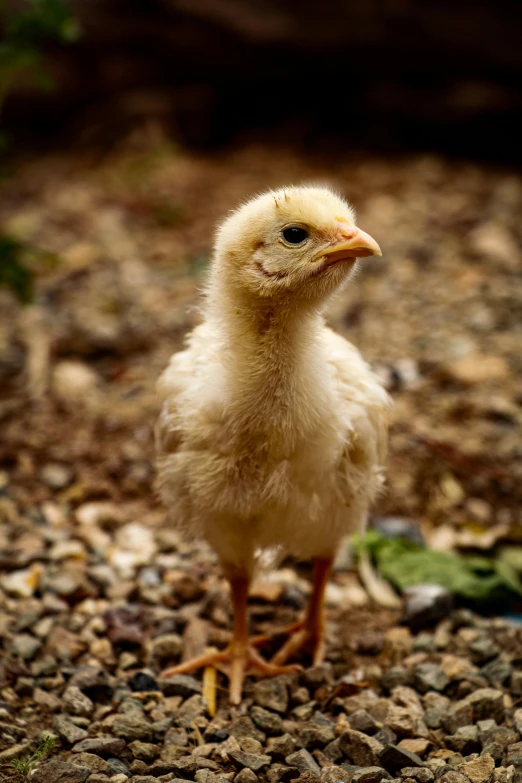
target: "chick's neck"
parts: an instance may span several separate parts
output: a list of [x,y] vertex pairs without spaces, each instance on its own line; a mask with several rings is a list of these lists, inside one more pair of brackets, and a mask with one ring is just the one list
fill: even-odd
[[295,305],[290,296],[277,302],[245,300],[222,290],[209,298],[207,317],[221,336],[222,361],[228,376],[229,388],[234,390],[234,413],[254,429],[266,430],[269,422],[272,428],[283,427],[299,430],[302,426],[298,419],[312,422],[316,417],[323,394],[320,383],[326,361],[321,351],[320,335],[324,322],[320,309]]

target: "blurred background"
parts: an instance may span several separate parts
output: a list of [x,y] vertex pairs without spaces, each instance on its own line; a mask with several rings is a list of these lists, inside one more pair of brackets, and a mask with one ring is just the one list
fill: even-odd
[[[376,511],[370,547],[382,573],[401,591],[422,580],[444,585],[447,600],[518,614],[522,565],[522,332],[521,11],[516,0],[409,0],[301,2],[274,0],[14,0],[1,4],[0,89],[1,174],[0,193],[0,547],[7,650],[21,643],[10,620],[29,604],[45,615],[44,596],[60,600],[63,623],[90,599],[105,618],[70,654],[98,656],[109,668],[123,665],[121,645],[133,645],[131,666],[142,662],[135,627],[152,637],[174,627],[182,632],[210,586],[220,583],[210,552],[183,543],[163,525],[164,514],[153,491],[154,382],[198,317],[198,291],[210,254],[215,223],[243,198],[268,187],[311,180],[332,183],[356,206],[359,224],[380,242],[384,258],[365,261],[358,278],[332,307],[329,320],[370,359],[395,399],[388,489]],[[341,618],[346,606],[369,606],[346,557],[339,567],[329,598]],[[298,608],[302,586],[285,573],[278,593],[261,593],[258,617]],[[199,613],[211,620],[208,633],[218,635],[224,609],[207,605]],[[49,628],[25,654],[30,661],[48,641]],[[71,625],[68,639],[82,635]],[[120,614],[128,603],[136,614]]]

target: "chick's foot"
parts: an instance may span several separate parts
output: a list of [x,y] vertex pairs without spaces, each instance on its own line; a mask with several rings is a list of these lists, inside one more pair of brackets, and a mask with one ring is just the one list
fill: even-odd
[[295,674],[303,669],[298,665],[279,665],[275,663],[265,661],[252,644],[248,643],[245,645],[232,641],[230,645],[222,651],[212,650],[191,660],[170,668],[162,672],[161,677],[170,677],[177,674],[187,674],[201,668],[213,667],[226,675],[229,679],[229,695],[230,703],[236,705],[240,704],[244,680],[247,675],[252,674],[259,676],[272,677],[284,674]]

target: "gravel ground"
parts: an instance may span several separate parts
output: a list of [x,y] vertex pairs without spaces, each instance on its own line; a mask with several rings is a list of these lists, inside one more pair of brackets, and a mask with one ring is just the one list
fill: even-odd
[[[368,261],[354,284],[332,308],[331,322],[354,341],[379,371],[396,401],[392,434],[389,489],[377,512],[412,519],[435,546],[489,548],[495,543],[522,539],[521,362],[521,234],[522,178],[510,172],[427,157],[391,161],[366,157],[309,161],[286,150],[247,147],[213,157],[192,157],[173,149],[149,129],[99,160],[62,155],[22,163],[0,192],[0,216],[4,232],[24,243],[23,258],[35,271],[37,296],[33,306],[22,308],[9,293],[0,290],[0,625],[3,649],[0,664],[0,773],[7,780],[24,780],[10,762],[29,758],[46,730],[56,736],[55,746],[30,778],[37,783],[197,781],[357,783],[399,779],[414,783],[506,783],[522,781],[522,629],[505,618],[484,618],[458,608],[434,626],[412,632],[396,613],[371,606],[346,555],[328,588],[329,641],[327,663],[291,678],[248,683],[241,707],[229,709],[224,678],[218,681],[218,712],[212,719],[205,709],[199,677],[158,678],[163,666],[229,639],[230,614],[227,590],[212,552],[169,531],[153,489],[154,380],[197,318],[197,291],[216,220],[240,199],[269,185],[313,179],[333,181],[358,207],[360,225],[372,233],[384,249],[384,258]],[[290,564],[255,583],[251,603],[251,630],[261,633],[297,619],[309,593],[308,566]]]

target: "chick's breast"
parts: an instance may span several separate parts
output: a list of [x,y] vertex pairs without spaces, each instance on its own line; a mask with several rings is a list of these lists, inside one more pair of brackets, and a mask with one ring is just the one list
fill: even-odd
[[[192,335],[187,349],[175,355],[159,383],[164,405],[157,427],[160,489],[174,524],[193,535],[206,538],[224,561],[245,564],[260,549],[274,549],[304,557],[332,554],[342,536],[362,528],[369,506],[382,486],[386,444],[388,397],[356,349],[337,334],[323,327],[318,337],[322,360],[319,376],[317,363],[311,376],[300,378],[300,400],[286,401],[283,413],[268,409],[260,432],[243,432],[231,414],[234,402],[218,348],[207,324],[200,325]],[[285,432],[294,432],[293,439],[283,437]]]

